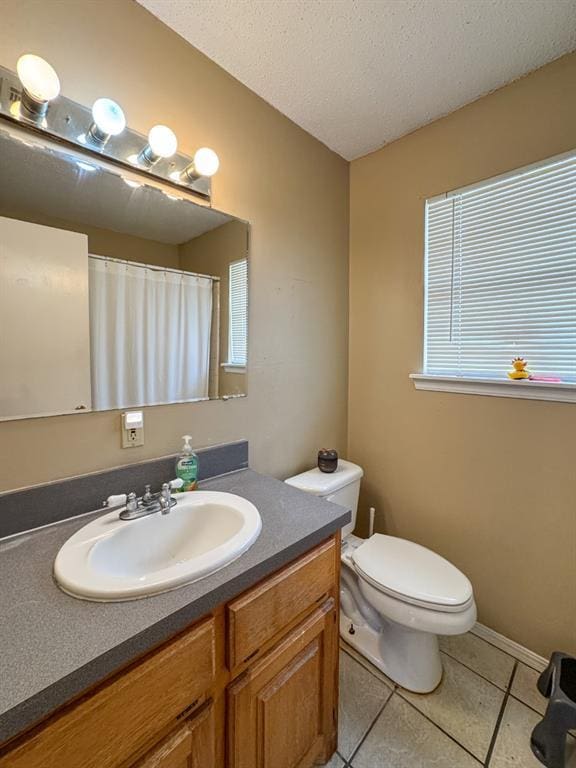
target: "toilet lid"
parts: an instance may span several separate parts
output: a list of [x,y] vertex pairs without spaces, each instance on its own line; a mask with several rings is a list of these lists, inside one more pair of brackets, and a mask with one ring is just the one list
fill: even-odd
[[438,606],[440,610],[463,610],[473,597],[472,585],[466,576],[453,565],[439,555],[413,542],[399,538],[379,534],[375,534],[352,552],[353,563],[360,575],[381,591],[404,601],[430,607]]

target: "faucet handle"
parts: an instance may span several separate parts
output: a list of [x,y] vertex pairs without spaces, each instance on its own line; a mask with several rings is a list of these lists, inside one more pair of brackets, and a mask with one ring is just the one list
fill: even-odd
[[164,483],[160,494],[159,500],[161,515],[167,515],[171,508],[176,502],[171,496],[169,483]]
[[115,495],[111,495],[102,503],[102,507],[107,508],[119,508],[125,506],[127,499],[127,494],[117,494]]
[[138,502],[136,494],[133,490],[127,495],[126,510],[129,512],[135,512],[138,508]]

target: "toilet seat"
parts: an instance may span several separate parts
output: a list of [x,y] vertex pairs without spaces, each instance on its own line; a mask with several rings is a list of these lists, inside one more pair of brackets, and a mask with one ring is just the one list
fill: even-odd
[[379,534],[375,534],[351,552],[351,560],[358,575],[380,592],[403,602],[441,612],[459,612],[466,611],[474,601],[471,582],[456,567],[439,555],[416,543],[395,537]]

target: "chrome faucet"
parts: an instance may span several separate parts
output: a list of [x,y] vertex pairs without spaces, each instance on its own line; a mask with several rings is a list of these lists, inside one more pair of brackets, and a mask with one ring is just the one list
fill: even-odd
[[158,502],[160,506],[160,510],[162,515],[169,514],[172,504],[172,500],[176,504],[176,500],[171,497],[170,491],[170,487],[168,483],[164,483],[160,494],[158,498]]
[[[164,483],[160,492],[152,493],[150,485],[146,485],[144,494],[138,498],[135,492],[131,492],[127,495],[125,504],[116,505],[110,508],[110,511],[119,510],[119,517],[123,520],[131,520],[136,519],[159,512],[163,515],[168,514],[173,506],[177,505],[177,500],[171,496],[169,483]],[[108,502],[104,502],[104,506],[108,506]]]

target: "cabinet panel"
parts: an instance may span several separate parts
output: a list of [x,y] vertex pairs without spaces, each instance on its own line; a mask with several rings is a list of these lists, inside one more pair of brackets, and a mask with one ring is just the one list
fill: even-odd
[[53,718],[24,741],[0,758],[0,768],[115,768],[137,753],[168,727],[173,720],[196,700],[206,695],[214,678],[214,621],[210,618],[177,638]]
[[132,768],[216,768],[215,753],[214,709],[211,701],[199,713],[182,724],[144,757],[132,766]]
[[336,731],[336,694],[335,671],[337,667],[337,637],[335,602],[331,597],[266,655],[233,683],[228,692],[228,712],[229,768],[307,768],[320,760],[328,758],[335,749]]
[[[214,706],[211,701],[209,706],[194,718],[190,720],[191,738],[191,749],[189,765],[185,768],[216,768],[217,764],[216,753],[216,719]],[[223,740],[224,736],[223,732],[218,736]],[[223,723],[221,722],[222,731],[223,729]]]
[[232,670],[255,654],[258,650],[306,611],[310,609],[333,589],[337,580],[337,549],[335,540],[331,539],[308,553],[261,584],[250,590],[227,606],[230,632],[228,647],[229,666]]
[[88,295],[88,237],[84,234],[0,216],[0,369],[0,420],[52,415],[91,409],[89,308]]

